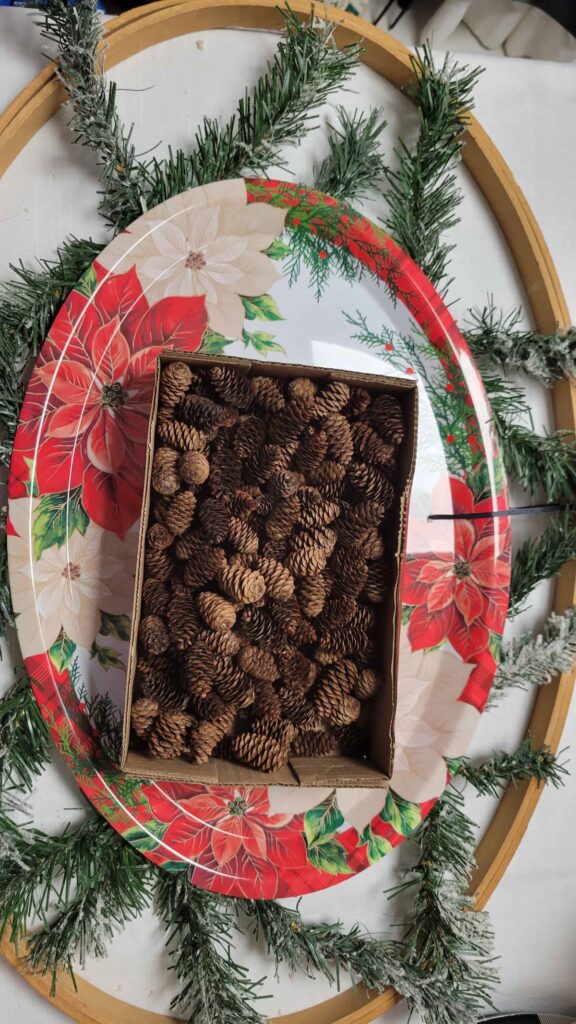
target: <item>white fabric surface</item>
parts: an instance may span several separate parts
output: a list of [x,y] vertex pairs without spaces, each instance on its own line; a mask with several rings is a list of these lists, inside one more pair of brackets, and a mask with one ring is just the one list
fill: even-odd
[[519,0],[444,0],[424,26],[420,36],[421,43],[429,39],[436,47],[450,45],[447,40],[462,23],[467,27],[482,46],[489,50],[499,49],[503,46],[507,55],[514,57],[530,57],[542,60],[567,61],[574,60],[576,56],[576,39],[554,19],[539,9],[529,8]]
[[[490,905],[503,982],[496,999],[501,1007],[567,1012],[575,1009],[573,980],[576,928],[574,924],[576,831],[573,814],[576,788],[573,778],[562,792],[546,791],[529,827],[526,838]],[[551,248],[572,312],[576,315],[573,245],[576,205],[571,161],[576,157],[574,66],[489,58],[477,92],[477,114],[504,153],[534,209]],[[115,71],[126,119],[135,121],[137,146],[144,151],[161,140],[160,154],[169,142],[186,145],[201,114],[228,114],[246,85],[256,77],[275,45],[274,36],[250,32],[209,32],[167,43],[130,60]],[[90,153],[68,146],[63,112],[30,143],[0,183],[0,274],[7,277],[9,261],[47,254],[69,233],[103,235],[95,210],[94,163]],[[459,248],[453,265],[456,314],[492,294],[505,308],[522,300],[522,290],[495,223],[473,183],[462,173],[465,194],[461,223],[453,234]],[[151,915],[114,941],[110,959],[89,964],[84,972],[91,981],[119,997],[166,1013],[172,984],[163,971],[163,934]],[[339,918],[349,925],[358,919],[374,932],[385,932],[398,912],[382,895],[410,854],[403,847],[399,853],[336,889],[305,898],[301,909],[309,918]],[[0,108],[4,107],[41,66],[40,43],[23,11],[7,10],[0,14]],[[362,69],[342,100],[349,108],[376,103],[385,107],[390,125],[385,142],[389,152],[399,128],[409,136],[416,118],[408,102],[372,72]],[[1,1024],[63,1024],[64,1016],[44,1002],[0,960]],[[82,812],[74,785],[57,762],[41,781],[33,806],[36,823],[53,831]],[[479,757],[504,746],[512,749],[522,736],[532,698],[518,692],[483,720],[473,750]],[[330,994],[324,983],[299,978],[290,984],[285,977],[269,985],[273,997],[263,1008],[272,1015],[310,1006]],[[288,151],[289,176],[307,181],[326,150],[321,134],[314,134],[300,149]],[[549,606],[550,587],[544,584],[515,628],[530,628],[542,620]],[[550,422],[548,398],[535,388],[530,390],[536,427]],[[238,953],[259,977],[269,968],[264,957],[247,943]],[[493,809],[492,802],[470,799],[471,811],[484,828]],[[387,1024],[406,1024],[406,1008],[401,1006],[385,1017]],[[565,734],[565,744],[575,746],[576,732],[574,713]],[[9,655],[0,666],[0,678],[7,683],[11,676]],[[374,218],[381,212],[377,202],[368,208]]]

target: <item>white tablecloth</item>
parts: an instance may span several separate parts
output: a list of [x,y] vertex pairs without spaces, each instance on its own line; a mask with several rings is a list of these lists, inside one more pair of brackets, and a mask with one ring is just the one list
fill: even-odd
[[[546,792],[530,824],[526,838],[490,904],[503,982],[496,998],[501,1007],[566,1012],[576,1009],[573,980],[576,946],[574,862],[576,857],[575,784],[572,779],[564,790]],[[572,310],[576,316],[576,283],[573,254],[576,223],[575,173],[576,67],[489,57],[477,91],[477,113],[512,167],[545,232]],[[188,143],[201,114],[228,114],[246,85],[256,77],[275,45],[274,36],[250,32],[215,32],[170,42],[134,58],[115,71],[126,119],[135,121],[138,149]],[[94,161],[88,152],[69,146],[63,113],[36,135],[0,183],[0,276],[7,277],[9,261],[47,254],[69,233],[103,235],[96,213]],[[524,299],[499,231],[477,190],[463,172],[462,221],[453,234],[458,247],[453,267],[457,313],[493,294],[497,303],[507,307]],[[170,988],[164,972],[163,934],[151,916],[114,942],[110,959],[88,964],[86,977],[120,998],[166,1013]],[[301,909],[309,917],[339,918],[350,925],[358,919],[374,932],[386,931],[395,911],[382,894],[409,855],[405,849],[335,890],[305,898]],[[0,14],[0,108],[4,107],[42,66],[40,41],[24,11],[4,9]],[[350,108],[374,103],[385,106],[389,122],[386,144],[390,150],[399,128],[408,134],[415,128],[415,113],[404,99],[372,72],[360,70],[350,91],[339,98]],[[0,986],[3,1024],[60,1024],[64,1019],[0,960]],[[78,794],[57,761],[40,783],[34,806],[35,822],[53,831],[80,815]],[[483,720],[473,749],[480,757],[503,745],[512,749],[522,736],[532,698],[516,693]],[[323,983],[300,979],[290,984],[282,976],[265,1008],[270,1015],[309,1006],[330,994]],[[290,177],[309,181],[326,148],[321,134],[314,132],[300,149],[288,151]],[[549,606],[550,588],[543,584],[515,628],[530,628],[542,620]],[[536,427],[549,422],[548,398],[536,389],[531,392]],[[239,951],[258,977],[267,971],[266,959],[249,946]],[[470,798],[470,809],[483,828],[490,817],[492,803]],[[402,1005],[386,1017],[388,1024],[404,1024],[408,1015]],[[576,745],[576,715],[572,715],[565,737],[566,745]],[[7,684],[11,675],[9,656],[0,666],[1,679]],[[371,216],[379,216],[379,203],[368,206]]]

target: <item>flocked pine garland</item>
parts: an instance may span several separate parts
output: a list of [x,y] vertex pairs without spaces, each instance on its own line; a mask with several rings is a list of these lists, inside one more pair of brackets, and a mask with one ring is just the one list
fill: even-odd
[[[473,861],[474,833],[457,792],[450,788],[414,836],[422,853],[408,880],[417,886],[409,930],[403,941],[380,941],[336,925],[305,925],[298,913],[268,902],[225,900],[189,886],[184,875],[155,877],[156,901],[173,941],[172,964],[182,985],[175,1004],[195,1022],[225,1024],[262,1019],[248,1004],[259,990],[231,958],[229,911],[234,905],[265,940],[276,961],[336,979],[341,967],[375,990],[392,983],[429,1024],[453,1024],[475,1020],[493,981],[490,928],[484,915],[478,915],[467,892]],[[305,131],[309,113],[352,73],[358,54],[353,48],[341,55],[329,45],[331,30],[305,25],[287,13],[286,36],[276,59],[250,98],[239,103],[237,121],[224,126],[205,120],[191,154],[171,154],[165,162],[140,160],[116,114],[114,89],[100,76],[97,55],[101,29],[92,0],[69,9],[63,0],[50,0],[43,22],[44,30],[59,46],[59,70],[73,100],[73,125],[78,140],[99,153],[105,190],[101,208],[112,224],[123,227],[147,206],[200,182],[239,173],[246,167],[264,171],[279,146]],[[74,958],[103,954],[114,927],[140,912],[150,899],[154,870],[97,817],[58,838],[18,826],[4,814],[0,875],[0,925],[10,920],[14,939],[25,935],[34,916],[45,921],[28,948],[32,965],[54,973],[62,965],[70,969]],[[458,197],[452,168],[463,123],[460,108],[469,106],[476,72],[458,72],[448,63],[439,73],[426,50],[415,62],[415,93],[423,112],[420,136],[413,153],[403,148],[395,192],[396,238],[410,250],[411,239],[421,247],[417,257],[436,281],[445,280],[449,251],[441,235],[454,221]],[[6,387],[5,406],[1,409],[4,461],[8,459],[22,395],[24,372],[62,301],[101,248],[93,243],[72,241],[64,246],[55,265],[44,265],[35,273],[19,268],[20,283],[4,287],[0,312],[0,356]],[[0,763],[4,806],[13,787],[29,791],[49,756],[47,732],[27,682],[20,680],[0,706]],[[328,188],[341,194],[357,187],[382,165],[377,146],[382,116],[376,112],[365,118],[356,115],[331,134],[331,154],[320,170]],[[574,648],[574,622],[568,617],[551,617],[541,640],[525,639],[504,658],[496,691],[519,685],[516,662],[537,652],[527,683],[549,682],[551,665],[566,669]],[[534,777],[557,784],[563,770],[548,750],[534,751],[524,743],[515,755],[496,755],[477,769],[466,758],[449,766],[482,792],[502,788],[508,781]],[[535,541],[521,560],[514,595],[519,601],[550,568],[551,543]],[[547,367],[550,376],[564,375],[570,367],[570,337],[559,338]],[[525,339],[514,336],[508,348],[495,338],[494,353],[512,367],[525,356]],[[426,138],[442,150],[437,162],[424,160]],[[338,187],[339,172],[350,169],[351,153],[359,173]],[[95,850],[100,852],[98,872],[93,879]],[[94,881],[114,898],[98,894]],[[297,135],[289,129],[302,117]],[[9,610],[6,589],[0,605]],[[416,188],[401,191],[411,179]]]

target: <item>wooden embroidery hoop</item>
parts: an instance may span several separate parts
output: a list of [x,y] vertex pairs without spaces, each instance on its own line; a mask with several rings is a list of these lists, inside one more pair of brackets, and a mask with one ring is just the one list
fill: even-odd
[[[538,328],[549,332],[570,325],[569,314],[553,262],[537,222],[503,158],[476,119],[471,116],[462,159],[484,195],[503,232],[520,275]],[[105,61],[107,69],[149,47],[187,33],[222,28],[278,30],[283,23],[274,0],[163,0],[121,15],[107,24]],[[76,990],[67,974],[60,977],[56,997],[50,997],[50,980],[28,972],[24,961],[25,949],[18,956],[6,937],[0,946],[0,952],[37,991],[78,1024],[175,1024],[174,1018],[148,1011],[117,999],[78,977]],[[520,843],[542,791],[533,781],[506,791],[476,852],[478,867],[472,880],[479,908],[484,906],[499,882]],[[25,145],[65,101],[65,93],[57,81],[53,65],[49,65],[24,89],[0,119],[0,175],[7,169]],[[336,38],[339,45],[361,40],[364,46],[362,61],[398,88],[406,87],[412,76],[409,52],[400,42],[364,21],[335,8],[321,8],[322,17],[337,25]],[[378,995],[355,986],[309,1008],[273,1019],[274,1024],[368,1024],[390,1009],[400,998],[391,988]],[[569,707],[575,672],[560,675],[555,682],[538,690],[527,730],[536,746],[546,744],[556,751]],[[557,427],[574,432],[576,425],[576,381],[558,382],[552,391]],[[574,605],[576,597],[576,563],[572,562],[556,583],[554,609],[559,613]],[[291,0],[292,10],[306,18],[310,12],[308,0]]]

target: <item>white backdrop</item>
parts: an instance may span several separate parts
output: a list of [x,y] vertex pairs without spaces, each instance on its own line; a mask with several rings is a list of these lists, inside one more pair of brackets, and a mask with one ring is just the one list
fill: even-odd
[[[576,786],[572,778],[564,790],[545,792],[520,849],[489,906],[496,934],[502,980],[496,999],[501,1008],[576,1011],[573,980],[576,949],[575,808]],[[557,266],[572,313],[576,317],[576,286],[573,250],[576,224],[576,176],[572,167],[576,154],[576,70],[575,66],[487,57],[477,93],[477,115],[503,152],[540,221]],[[127,121],[134,121],[137,146],[143,151],[158,144],[159,155],[171,144],[187,146],[201,115],[228,115],[247,84],[254,81],[277,43],[274,35],[221,30],[175,40],[131,59],[113,72],[120,86],[119,100]],[[0,275],[7,278],[9,262],[49,254],[68,233],[105,237],[96,213],[94,157],[68,144],[65,112],[60,113],[26,148],[0,182]],[[505,308],[523,301],[522,290],[495,222],[473,183],[462,171],[464,194],[461,223],[453,232],[458,251],[452,267],[454,308],[458,316],[490,294]],[[120,998],[166,1013],[172,985],[164,971],[163,934],[151,915],[114,940],[109,959],[88,964],[85,974],[91,981]],[[308,918],[340,919],[349,925],[358,920],[374,933],[385,933],[399,911],[382,896],[408,855],[405,849],[330,892],[306,897],[301,908]],[[42,65],[41,44],[30,17],[20,10],[3,10],[0,15],[0,109],[4,108]],[[399,129],[408,137],[415,127],[415,114],[408,102],[372,72],[361,68],[348,91],[337,98],[349,108],[383,105],[389,122],[384,144],[390,152]],[[472,752],[482,757],[495,748],[514,749],[523,733],[532,697],[517,692],[483,719]],[[40,783],[32,806],[36,823],[53,831],[82,814],[75,786],[56,762]],[[63,1024],[64,1016],[44,1002],[0,960],[0,988],[3,1024]],[[270,1016],[312,1005],[330,994],[324,983],[299,978],[290,984],[285,976],[268,987],[272,997],[263,1007]],[[325,155],[325,142],[318,131],[300,149],[287,151],[289,170],[279,176],[311,181],[313,169]],[[541,585],[529,609],[515,622],[515,632],[539,624],[549,608],[550,586]],[[549,423],[548,397],[533,387],[530,391],[536,428]],[[242,943],[237,954],[261,977],[267,962],[250,944]],[[491,801],[470,798],[470,811],[483,828],[494,808]],[[1,683],[9,684],[13,659],[8,651],[0,668]],[[408,1015],[402,1005],[386,1017],[387,1024],[405,1024]],[[565,744],[575,746],[576,715],[572,715],[565,734]],[[382,212],[377,202],[365,208],[374,219]]]

